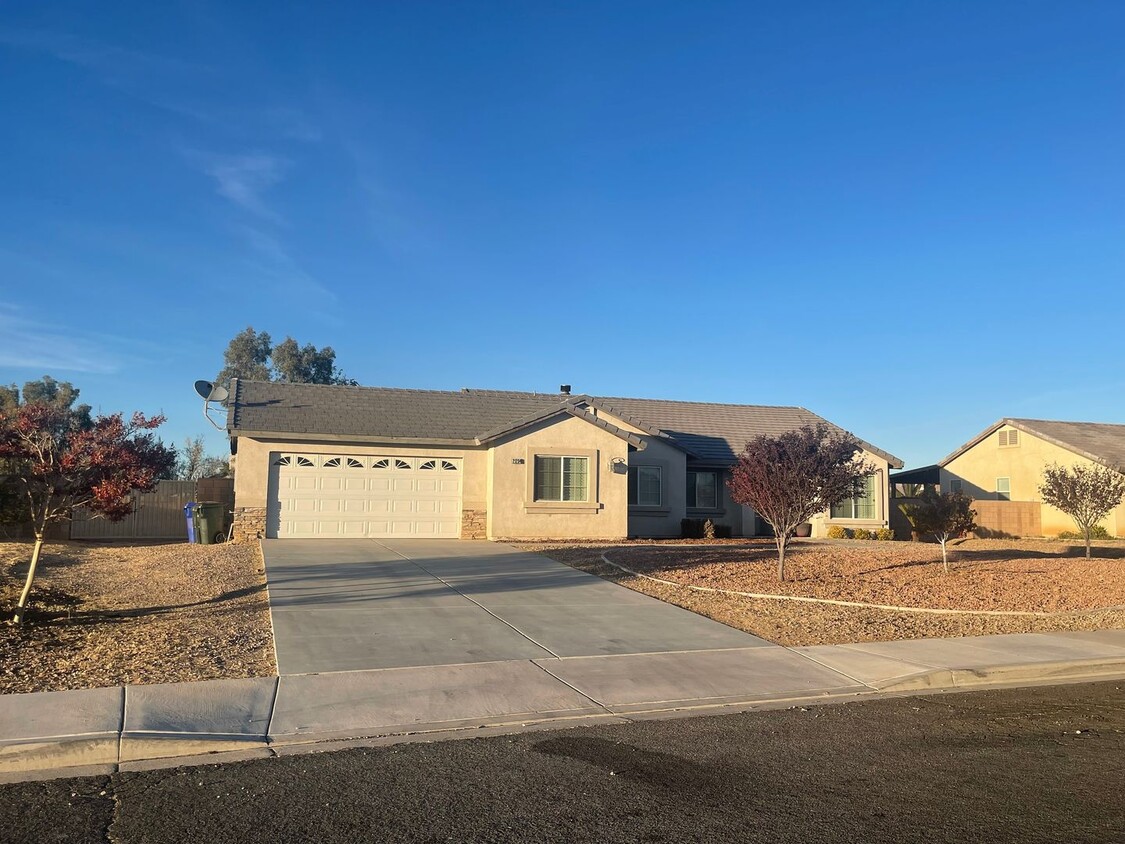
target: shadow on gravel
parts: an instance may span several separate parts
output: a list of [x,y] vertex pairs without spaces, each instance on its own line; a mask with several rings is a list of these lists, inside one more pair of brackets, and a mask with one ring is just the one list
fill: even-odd
[[639,749],[633,745],[587,736],[564,736],[537,742],[532,746],[535,751],[545,755],[569,758],[592,765],[607,771],[612,775],[632,782],[680,791],[717,793],[723,790],[723,781],[707,768],[684,758],[670,754]]

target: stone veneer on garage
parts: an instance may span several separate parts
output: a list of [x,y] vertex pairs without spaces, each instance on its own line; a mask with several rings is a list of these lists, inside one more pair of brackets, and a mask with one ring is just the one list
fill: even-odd
[[483,540],[487,538],[486,510],[480,509],[463,509],[460,539],[477,540]]
[[233,525],[232,542],[256,542],[265,537],[267,515],[265,507],[235,507],[233,511]]

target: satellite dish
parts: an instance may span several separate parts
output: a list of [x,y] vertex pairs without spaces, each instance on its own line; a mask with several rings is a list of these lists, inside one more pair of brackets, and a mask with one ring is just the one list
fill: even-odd
[[212,383],[204,380],[197,380],[194,384],[194,388],[198,395],[206,401],[212,401],[221,402],[226,401],[229,397],[229,392],[227,388]]
[[209,416],[210,402],[225,402],[229,397],[229,392],[227,388],[205,380],[196,380],[193,387],[197,393],[204,401],[203,413],[205,418],[218,430],[225,430]]

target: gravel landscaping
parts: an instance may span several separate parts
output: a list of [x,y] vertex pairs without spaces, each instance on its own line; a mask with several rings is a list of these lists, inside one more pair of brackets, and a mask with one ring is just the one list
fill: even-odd
[[[266,676],[277,674],[262,559],[256,545],[125,544],[47,543],[32,595],[31,611],[22,627],[0,625],[0,693],[36,692],[107,686]],[[26,543],[0,543],[0,611],[8,619],[26,574],[32,546]]]
[[[635,542],[596,544],[524,543],[523,547],[783,645],[803,645],[1043,631],[1125,628],[1125,542],[1096,543],[1095,558],[1087,561],[1079,544],[1054,541],[969,539],[951,547],[949,574],[943,571],[939,546],[925,543],[852,541],[797,541],[787,556],[787,582],[777,582],[774,544],[769,540]],[[646,575],[679,584],[754,593],[797,596],[921,608],[1060,613],[1051,617],[916,613],[717,594],[652,582],[608,566],[600,558],[604,552],[612,561]]]

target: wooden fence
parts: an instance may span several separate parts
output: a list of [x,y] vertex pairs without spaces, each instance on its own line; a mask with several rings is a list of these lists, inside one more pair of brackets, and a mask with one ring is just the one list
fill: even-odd
[[[975,535],[984,538],[1035,537],[1042,536],[1041,515],[1042,505],[1038,502],[981,500],[973,500],[972,507],[977,513],[975,518],[978,528]],[[908,521],[898,508],[898,504],[909,503],[918,500],[910,498],[891,498],[890,503],[890,524],[897,539],[911,539],[911,528]]]
[[111,522],[102,518],[94,518],[82,508],[76,509],[71,520],[69,535],[71,539],[95,540],[146,539],[187,539],[184,508],[189,501],[218,501],[224,503],[224,509],[228,511],[233,503],[233,480],[224,477],[197,481],[160,481],[154,492],[136,494],[134,512],[120,522]]
[[1041,516],[1042,504],[1038,502],[982,500],[974,500],[972,506],[977,513],[975,520],[978,526],[977,535],[983,537],[1017,537],[1042,536]]

